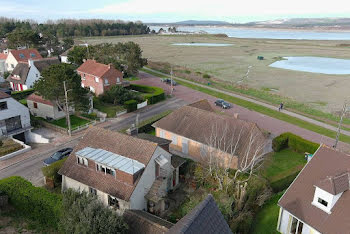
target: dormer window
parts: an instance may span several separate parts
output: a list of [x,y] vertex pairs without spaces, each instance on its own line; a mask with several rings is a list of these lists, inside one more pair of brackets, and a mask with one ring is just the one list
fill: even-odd
[[318,203],[319,203],[326,207],[328,206],[328,202],[322,199],[323,198],[318,198]]
[[85,80],[86,79],[85,74],[83,74],[82,79]]
[[19,54],[20,58],[23,58],[21,59],[25,58],[24,54],[21,53]]
[[88,166],[88,160],[85,158],[77,156],[77,160],[78,164],[86,166]]
[[95,82],[98,83],[99,83],[99,78],[97,77],[95,77]]
[[33,53],[30,53],[30,57],[34,58],[35,57],[37,56]]
[[115,176],[115,170],[111,168],[100,164],[96,164],[96,170],[101,172],[105,174],[109,174],[113,176]]

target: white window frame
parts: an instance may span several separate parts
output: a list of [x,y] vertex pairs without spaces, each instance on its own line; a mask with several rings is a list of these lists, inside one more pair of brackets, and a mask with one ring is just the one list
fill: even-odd
[[77,163],[84,166],[88,166],[88,160],[85,158],[84,157],[76,156],[77,158]]
[[[108,206],[112,207],[116,209],[120,209],[120,205],[119,201],[116,197],[109,195],[108,196]],[[115,200],[116,205],[110,205],[110,200]]]
[[98,83],[99,83],[99,78],[97,77],[95,77],[95,82]]
[[85,74],[81,74],[84,76],[82,76],[82,80],[86,80],[86,78]]
[[[290,214],[291,219],[292,219],[289,226],[288,225],[288,230],[290,234],[297,234],[298,232],[299,226],[301,222],[303,226],[302,228],[304,228],[305,223],[300,220],[292,215]],[[293,223],[293,219],[296,219],[297,221],[295,232],[296,233],[292,233],[291,230]]]
[[120,79],[121,78],[117,77],[117,83],[120,83]]
[[[109,174],[107,175],[111,175],[115,177],[116,176],[116,172],[115,169],[111,168],[101,164],[96,163],[96,170],[105,174],[105,175]],[[107,169],[111,171],[113,173],[107,173]],[[104,170],[101,169],[103,168]]]
[[97,190],[95,188],[89,187],[89,193],[95,196],[97,196]]
[[108,79],[104,79],[104,83],[106,86],[110,84],[109,83]]

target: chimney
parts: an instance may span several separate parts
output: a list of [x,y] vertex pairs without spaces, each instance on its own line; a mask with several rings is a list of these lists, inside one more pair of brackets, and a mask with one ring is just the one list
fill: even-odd
[[111,69],[111,64],[112,63],[108,64],[108,68]]
[[34,61],[32,59],[28,59],[28,63],[29,67],[35,66],[34,65]]

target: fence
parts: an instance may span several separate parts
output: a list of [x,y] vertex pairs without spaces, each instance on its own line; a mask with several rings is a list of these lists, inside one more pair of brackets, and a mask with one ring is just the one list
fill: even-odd
[[83,125],[79,126],[76,127],[71,129],[72,133],[74,133],[78,132],[87,128],[91,125],[95,125],[96,124],[96,120],[94,120],[90,122]]
[[137,109],[140,109],[147,106],[147,100],[141,103],[137,104]]

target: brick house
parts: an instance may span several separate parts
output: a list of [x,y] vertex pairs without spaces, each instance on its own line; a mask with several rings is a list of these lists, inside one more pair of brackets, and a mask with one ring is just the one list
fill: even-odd
[[86,191],[95,194],[105,205],[114,209],[120,214],[129,209],[140,210],[146,210],[150,212],[158,214],[165,210],[165,203],[164,199],[168,191],[172,190],[178,185],[171,182],[174,181],[179,182],[178,174],[173,172],[178,170],[172,161],[172,155],[161,147],[156,143],[131,136],[96,127],[91,127],[69,157],[59,172],[62,176],[62,191],[71,188],[80,191]]
[[278,202],[280,209],[277,227],[277,230],[282,233],[289,233],[315,234],[322,233],[326,234],[341,233],[349,233],[350,227],[350,181],[350,173],[349,169],[350,163],[350,155],[339,151],[324,145],[321,145],[290,186]]
[[107,65],[99,63],[94,60],[89,59],[82,64],[77,70],[78,73],[81,77],[83,87],[89,87],[90,91],[94,93],[98,96],[102,94],[112,86],[117,84],[122,86],[123,80],[123,73],[113,67],[111,64]]
[[[230,116],[222,114],[216,114],[206,99],[187,106],[182,107],[174,111],[162,119],[153,124],[155,128],[156,136],[173,141],[170,145],[170,152],[183,157],[188,157],[196,161],[209,161],[209,157],[215,156],[223,164],[235,169],[239,167],[240,159],[246,155],[250,155],[263,145],[266,145],[267,139],[263,132],[258,128],[256,124],[234,118]],[[232,139],[238,139],[240,135],[236,148],[235,155],[232,157],[229,146],[233,144]],[[250,143],[250,136],[254,137],[254,142]],[[218,142],[221,137],[224,141]],[[268,150],[264,148],[260,151]]]

